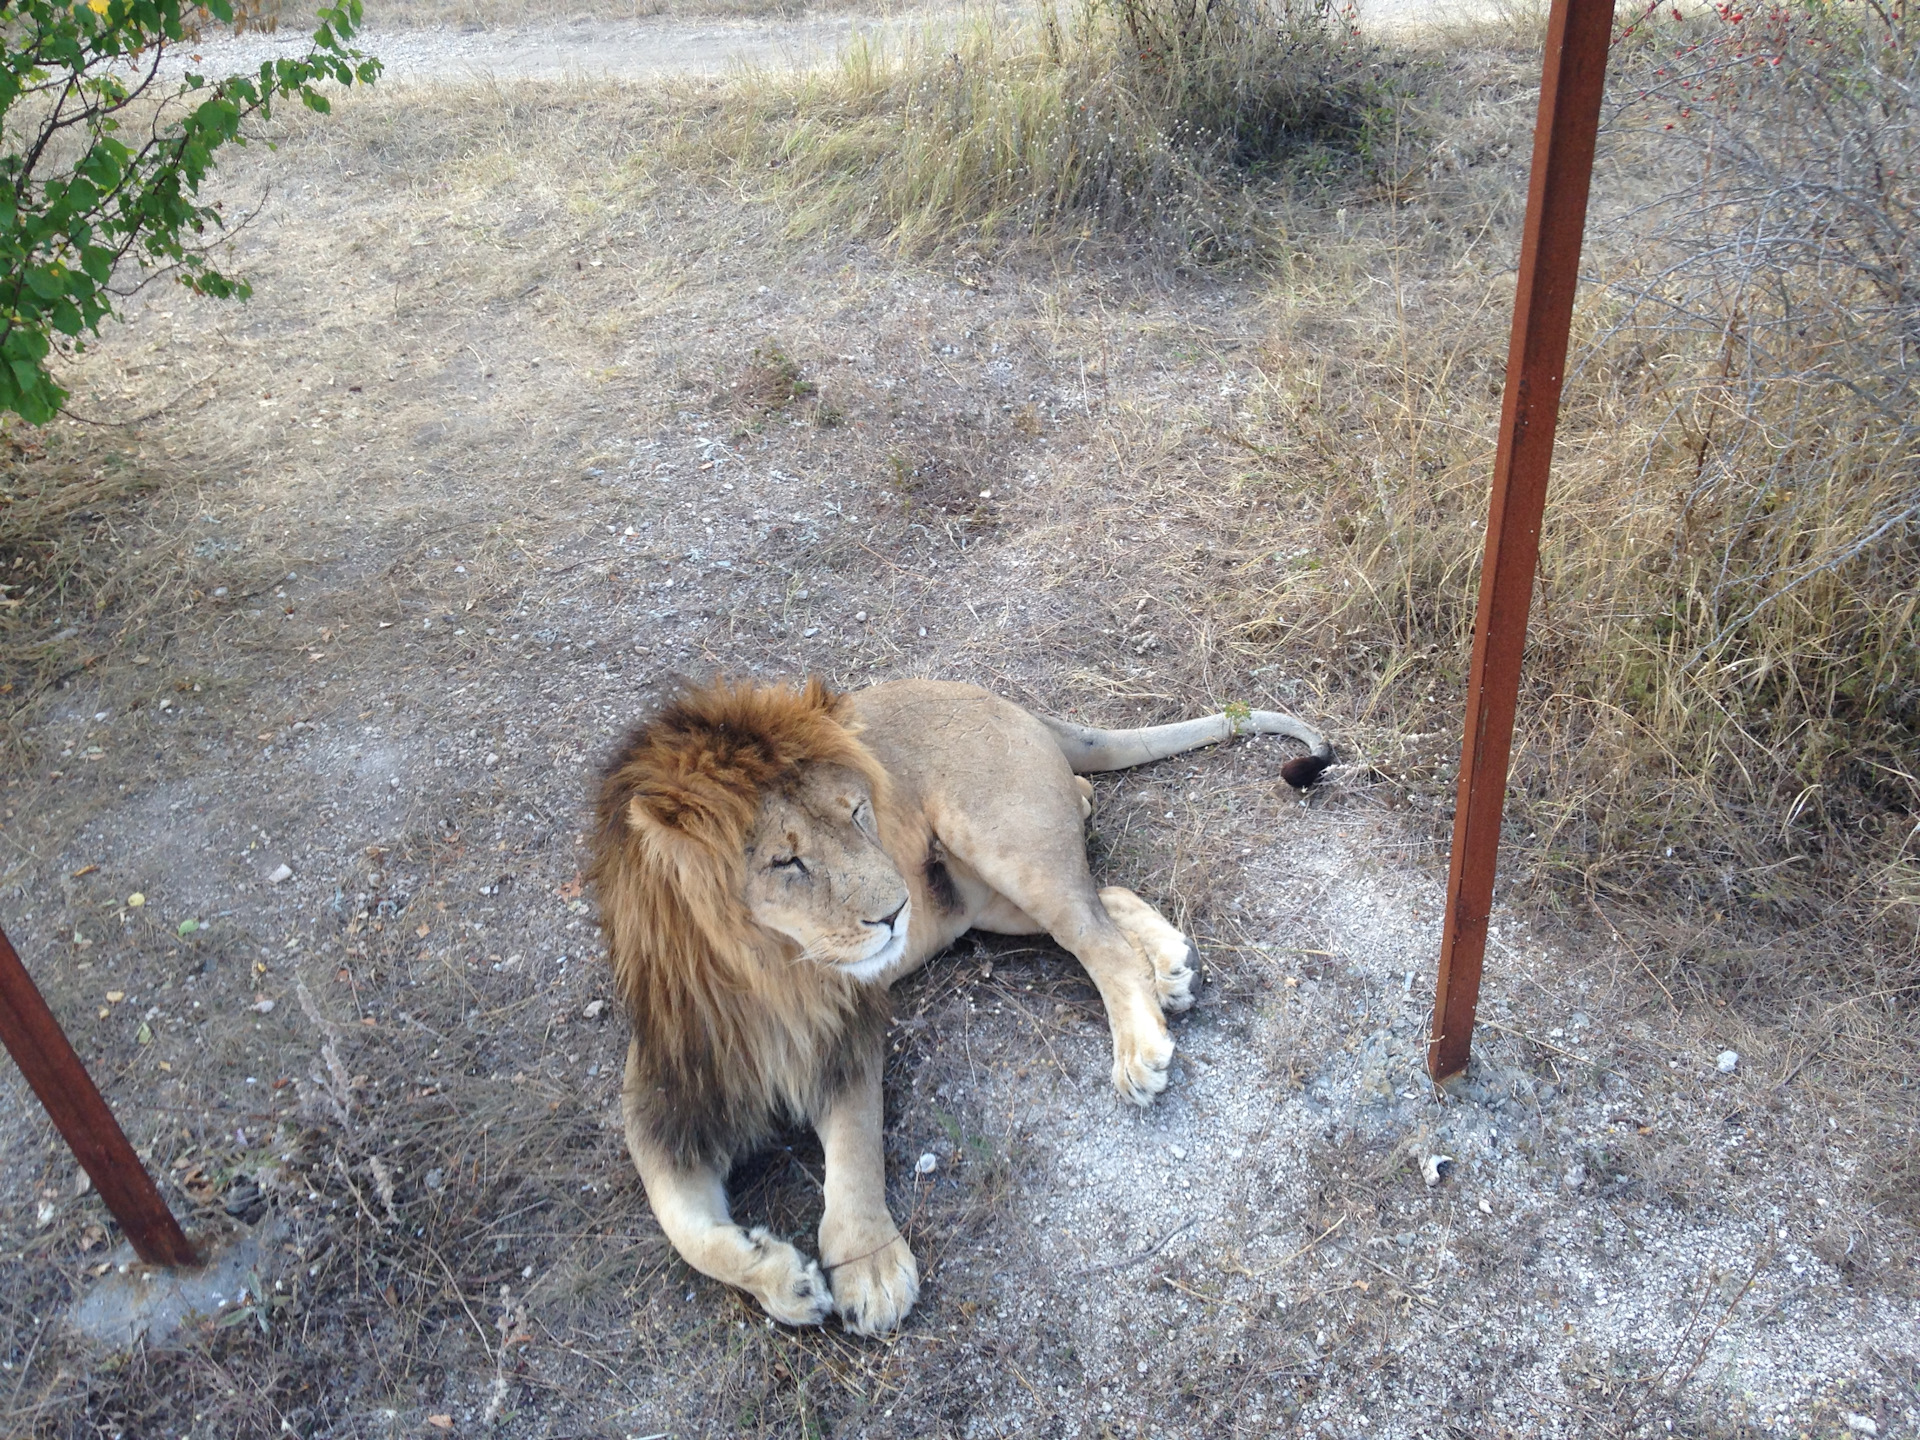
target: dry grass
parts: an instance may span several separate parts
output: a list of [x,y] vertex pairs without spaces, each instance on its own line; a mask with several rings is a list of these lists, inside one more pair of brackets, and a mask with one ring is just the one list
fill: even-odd
[[[1697,25],[1655,29],[1648,54],[1622,60],[1624,91],[1688,54],[1722,88],[1710,133],[1674,135],[1660,124],[1680,106],[1642,100],[1614,121],[1589,262],[1608,283],[1583,300],[1546,529],[1516,773],[1520,804],[1507,852],[1568,898],[1660,896],[1705,916],[1737,913],[1801,927],[1839,926],[1827,961],[1803,955],[1794,976],[1897,994],[1914,982],[1907,836],[1914,791],[1914,451],[1903,352],[1908,315],[1871,269],[1886,235],[1906,235],[1912,164],[1906,111],[1873,130],[1863,112],[1832,113],[1854,76],[1896,91],[1909,82],[1843,47],[1867,41],[1839,20],[1839,36],[1786,37],[1784,64],[1715,75],[1701,47],[1725,36]],[[1484,470],[1497,407],[1505,290],[1466,274],[1435,275],[1436,249],[1465,255],[1512,210],[1512,195],[1479,197],[1447,170],[1491,160],[1456,131],[1411,207],[1378,217],[1395,311],[1371,341],[1298,367],[1278,348],[1241,441],[1273,464],[1249,463],[1248,482],[1311,498],[1324,517],[1319,540],[1263,588],[1242,633],[1254,640],[1280,615],[1316,625],[1323,647],[1365,651],[1376,674],[1366,704],[1403,736],[1443,732],[1408,772],[1445,776],[1453,757],[1430,698],[1454,691],[1474,606]],[[1853,146],[1880,161],[1881,194],[1845,193],[1864,165]],[[1771,963],[1756,960],[1743,983],[1777,983]],[[1693,155],[1710,152],[1716,165],[1688,172]]]

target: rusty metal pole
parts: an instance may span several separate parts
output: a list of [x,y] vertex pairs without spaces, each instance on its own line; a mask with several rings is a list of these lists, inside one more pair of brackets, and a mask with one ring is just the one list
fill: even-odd
[[1552,0],[1503,403],[1470,668],[1462,757],[1428,1067],[1437,1082],[1461,1073],[1468,1063],[1494,883],[1523,650],[1560,399],[1615,0]]
[[141,1260],[150,1264],[176,1267],[197,1265],[197,1256],[3,931],[0,934],[0,1037]]

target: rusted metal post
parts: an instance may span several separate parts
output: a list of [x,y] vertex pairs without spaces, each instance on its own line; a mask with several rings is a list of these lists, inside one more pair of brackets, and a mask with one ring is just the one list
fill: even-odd
[[1436,1082],[1457,1075],[1468,1063],[1491,904],[1527,621],[1562,384],[1615,0],[1552,0],[1503,403],[1470,668],[1463,747],[1428,1067]]
[[173,1267],[196,1265],[197,1256],[3,931],[0,934],[0,1038],[143,1262]]

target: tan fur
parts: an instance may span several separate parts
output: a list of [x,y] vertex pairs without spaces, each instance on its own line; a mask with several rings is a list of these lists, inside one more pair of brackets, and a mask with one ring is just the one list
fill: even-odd
[[[905,680],[838,697],[815,681],[795,690],[722,684],[684,695],[630,737],[602,786],[592,871],[617,982],[634,1028],[622,1101],[629,1147],[664,1230],[691,1265],[754,1294],[777,1319],[808,1324],[836,1308],[851,1329],[872,1334],[897,1327],[918,1296],[917,1267],[886,1209],[879,1101],[888,986],[969,929],[1050,934],[1081,961],[1102,994],[1112,1031],[1115,1087],[1142,1106],[1164,1087],[1173,1048],[1162,1013],[1191,1005],[1188,941],[1133,893],[1093,886],[1081,833],[1091,797],[1045,723],[975,687]],[[731,1222],[723,1185],[728,1164],[784,1120],[813,1122],[827,1155],[819,1267],[786,1242]]]

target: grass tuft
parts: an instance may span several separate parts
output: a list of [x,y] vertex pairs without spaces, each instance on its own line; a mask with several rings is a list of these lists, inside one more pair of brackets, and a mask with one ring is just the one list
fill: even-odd
[[1023,19],[978,13],[892,52],[870,39],[852,45],[835,69],[787,78],[755,73],[739,80],[696,137],[744,172],[770,173],[800,232],[848,231],[918,249],[963,235],[986,243],[1017,237],[1147,236],[1174,242],[1200,261],[1261,258],[1276,236],[1265,200],[1275,186],[1326,185],[1384,161],[1393,115],[1387,75],[1374,49],[1324,0],[1116,0],[1085,5],[1064,19],[1052,4]]

